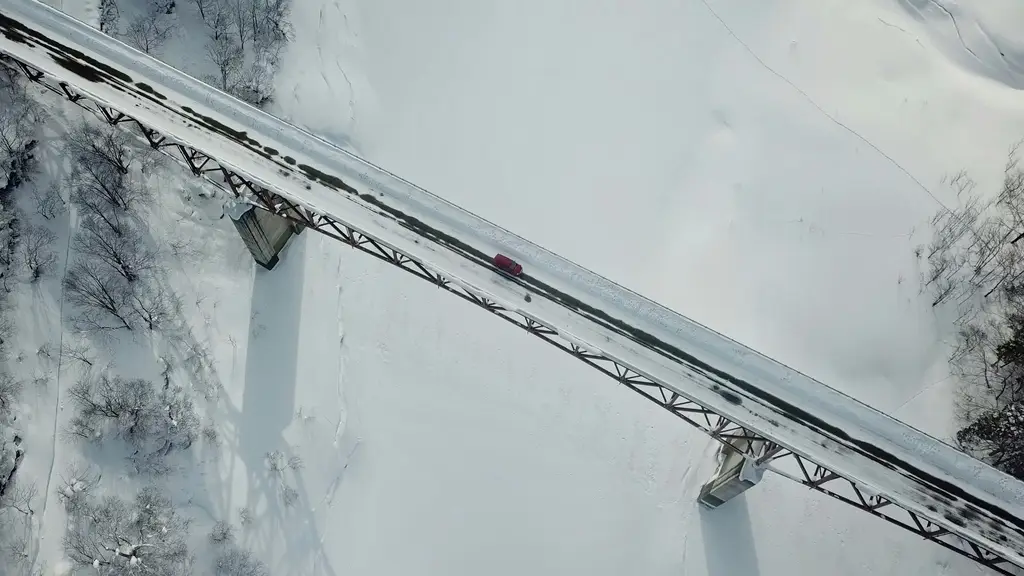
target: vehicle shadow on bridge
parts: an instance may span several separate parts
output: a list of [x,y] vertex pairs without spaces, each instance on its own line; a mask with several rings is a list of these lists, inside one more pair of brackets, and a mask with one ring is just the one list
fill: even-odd
[[756,576],[760,575],[748,507],[745,496],[741,494],[714,510],[710,510],[698,504],[708,576]]

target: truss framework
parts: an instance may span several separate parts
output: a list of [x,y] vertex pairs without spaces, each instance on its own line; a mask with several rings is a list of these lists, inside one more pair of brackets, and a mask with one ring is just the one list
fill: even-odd
[[393,265],[493,314],[565,352],[648,399],[667,411],[720,442],[739,439],[763,441],[741,443],[748,446],[744,455],[761,466],[793,481],[889,522],[1007,576],[1015,576],[1015,565],[984,547],[950,532],[921,515],[905,509],[865,487],[817,464],[811,460],[730,420],[598,353],[592,352],[566,339],[555,330],[531,318],[510,310],[462,285],[454,282],[397,249],[329,216],[314,212],[251,181],[246,177],[219,163],[215,158],[160,133],[127,114],[92,100],[65,82],[51,78],[22,61],[7,55],[0,55],[0,64],[23,74],[29,80],[94,114],[107,123],[131,131],[154,149],[187,166],[193,174],[232,194],[236,198],[291,220]]

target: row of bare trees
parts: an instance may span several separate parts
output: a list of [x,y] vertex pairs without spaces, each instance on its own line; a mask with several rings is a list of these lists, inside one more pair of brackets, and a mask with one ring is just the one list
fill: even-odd
[[207,76],[206,80],[221,89],[256,106],[262,106],[271,100],[273,93],[273,75],[279,61],[281,51],[286,43],[291,40],[293,33],[289,20],[290,0],[193,0],[208,29],[207,56],[217,69],[216,75]]
[[49,246],[54,236],[47,228],[32,226],[17,208],[16,197],[33,184],[36,165],[35,155],[38,127],[44,118],[43,111],[29,95],[21,79],[0,60],[0,276],[5,290],[0,291],[0,566],[11,567],[11,573],[24,569],[31,554],[35,539],[33,520],[36,488],[19,475],[19,468],[25,454],[19,423],[19,404],[23,385],[8,371],[7,359],[14,333],[11,315],[12,302],[9,293],[27,267],[33,280],[38,279],[54,258]]
[[72,203],[78,207],[80,226],[73,239],[74,255],[64,281],[65,295],[78,308],[72,319],[76,328],[85,332],[100,333],[122,330],[157,329],[174,317],[180,305],[158,273],[157,252],[144,230],[142,214],[152,198],[138,174],[153,161],[150,151],[139,146],[129,133],[113,128],[84,123],[69,132],[66,143],[66,154],[73,164],[67,183]]
[[0,61],[0,274],[5,293],[13,288],[12,283],[26,273],[31,281],[38,281],[58,260],[50,247],[57,236],[48,228],[31,224],[18,209],[14,193],[20,187],[35,188],[29,180],[36,167],[35,155],[37,143],[35,132],[45,116],[43,109],[29,94],[20,77]]
[[[289,20],[290,0],[192,0],[207,30],[206,55],[215,68],[215,74],[205,76],[205,80],[223,90],[256,106],[263,106],[273,98],[273,77],[283,46],[294,36]],[[167,41],[171,39],[177,27],[177,16],[174,2],[169,0],[148,0],[144,9],[122,27],[120,23],[121,12],[116,0],[101,0],[99,26],[101,31],[120,38],[134,47],[148,54],[159,55]]]
[[1018,147],[1013,147],[1005,167],[1002,189],[996,198],[986,202],[976,191],[974,183],[963,172],[948,180],[958,194],[958,208],[940,212],[933,220],[934,237],[931,243],[917,252],[926,262],[923,284],[935,308],[953,312],[957,329],[956,341],[950,360],[951,371],[958,380],[957,409],[959,428],[955,439],[958,447],[1019,478],[1024,479],[1024,171],[1019,164]]
[[110,437],[115,437],[127,443],[133,451],[129,459],[139,473],[161,474],[167,471],[163,461],[170,452],[190,448],[198,436],[200,423],[191,398],[180,386],[165,385],[160,387],[145,379],[127,379],[106,374],[86,376],[72,387],[68,393],[78,410],[70,423],[67,433],[90,442],[109,441]]
[[[123,133],[86,124],[73,130],[67,141],[67,156],[74,166],[65,186],[79,214],[79,225],[72,241],[73,256],[64,283],[66,298],[74,305],[73,326],[94,336],[159,329],[169,336],[179,323],[180,303],[165,283],[159,255],[141,221],[152,198],[138,176],[148,157]],[[176,34],[181,10],[194,7],[206,27],[206,54],[215,74],[202,76],[209,83],[256,106],[264,106],[273,96],[273,76],[283,47],[293,35],[288,21],[290,0],[192,0],[189,6],[175,5],[174,0],[146,0],[146,10],[129,12],[130,6],[114,0],[100,0],[100,29],[149,54],[160,56],[166,43]],[[68,391],[76,411],[65,431],[66,437],[90,443],[124,442],[135,471],[152,477],[170,470],[164,459],[171,453],[187,451],[197,437],[200,423],[189,394],[165,377],[161,383],[97,372],[89,373]],[[91,482],[78,480],[66,501],[71,519],[65,545],[68,556],[78,568],[116,574],[143,572],[169,574],[189,573],[193,560],[185,545],[189,522],[177,514],[170,502],[154,500],[154,494],[144,489],[135,502],[124,498],[98,499],[88,494]],[[224,576],[264,576],[269,573],[265,565],[232,541],[232,530],[221,522],[211,534],[213,573]],[[146,514],[138,509],[140,499],[168,520],[163,527],[165,541],[147,541]],[[38,203],[41,214],[47,207],[42,200]],[[166,554],[148,547],[159,546]]]
[[[166,283],[160,257],[143,221],[153,198],[141,178],[157,160],[126,131],[85,122],[72,129],[66,137],[64,155],[73,165],[65,185],[78,212],[79,226],[72,240],[72,259],[64,280],[65,296],[76,308],[71,317],[74,326],[92,336],[109,336],[119,331],[162,330],[172,339],[176,337],[181,304]],[[64,431],[66,439],[109,446],[113,440],[124,444],[128,460],[136,473],[151,480],[173,471],[168,456],[188,451],[200,435],[201,423],[190,392],[172,381],[169,364],[161,382],[123,377],[95,367],[92,360],[77,350],[61,350],[61,354],[83,362],[86,373],[66,393],[75,411]],[[91,493],[100,476],[81,467],[68,473],[60,494],[70,516],[64,546],[69,559],[80,569],[111,574],[192,574],[195,560],[188,546],[190,523],[155,486],[147,486],[132,499],[115,496],[97,497]],[[226,576],[266,576],[266,566],[231,543],[219,546],[212,558],[214,574]]]
[[[67,178],[44,189],[36,189],[33,180],[35,134],[43,113],[12,76],[3,75],[0,67],[0,246],[0,271],[5,283],[16,277],[35,281],[51,270],[57,260],[51,246],[55,236],[44,223],[38,225],[16,210],[13,191],[34,191],[37,211],[47,221],[63,212],[65,195],[77,209],[78,225],[70,243],[71,255],[63,284],[68,302],[74,305],[71,317],[74,326],[92,336],[163,328],[180,314],[179,303],[166,284],[157,249],[147,231],[144,218],[152,198],[141,177],[157,162],[149,149],[141,146],[126,132],[87,122],[68,130],[61,155],[71,163]],[[133,496],[102,496],[93,492],[102,475],[84,467],[69,469],[57,494],[69,513],[64,549],[77,570],[110,574],[192,574],[194,559],[188,545],[190,524],[161,490],[151,484]],[[86,374],[67,391],[75,412],[65,430],[65,437],[92,443],[123,442],[135,471],[152,479],[171,470],[165,461],[171,453],[187,451],[199,436],[200,420],[190,394],[166,375],[161,382],[123,378],[99,368],[89,351],[67,340],[60,348],[61,358],[78,361]],[[24,455],[23,443],[15,423],[22,384],[5,372],[6,360],[0,357],[0,567],[0,573],[27,574],[34,566],[38,550],[35,518],[38,492],[35,484],[17,478],[17,468]],[[268,568],[231,540],[231,530],[220,525],[210,538],[213,548],[211,572],[225,576],[266,576]],[[7,290],[0,293],[0,354],[12,337],[7,304]]]
[[[144,486],[132,499],[114,495],[100,496],[96,494],[101,475],[95,468],[74,462],[63,474],[58,494],[69,518],[64,544],[68,558],[76,568],[86,573],[93,572],[118,576],[141,574],[157,574],[169,576],[186,576],[195,573],[195,556],[189,549],[192,520],[182,515],[164,491],[152,484]],[[212,569],[215,576],[269,576],[266,565],[235,544],[233,526],[219,521],[208,536],[213,549]]]

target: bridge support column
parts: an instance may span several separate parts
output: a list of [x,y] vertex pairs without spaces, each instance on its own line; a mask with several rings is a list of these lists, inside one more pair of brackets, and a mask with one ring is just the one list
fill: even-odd
[[301,233],[303,227],[287,219],[258,207],[246,204],[236,204],[227,211],[236,229],[252,255],[255,261],[267,270],[272,270],[279,260],[279,254],[293,234]]
[[763,470],[756,465],[753,459],[744,456],[744,453],[758,453],[765,441],[758,439],[731,439],[721,444],[718,455],[720,459],[719,465],[713,475],[702,487],[700,491],[698,501],[709,508],[713,509],[757,484],[763,475]]

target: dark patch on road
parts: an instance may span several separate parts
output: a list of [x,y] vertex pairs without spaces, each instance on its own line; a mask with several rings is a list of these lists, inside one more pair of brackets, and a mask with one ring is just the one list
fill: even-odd
[[11,41],[28,46],[34,46],[29,41],[25,32],[31,30],[14,20],[9,18],[0,11],[0,32]]
[[142,82],[137,82],[135,85],[141,90],[161,100],[168,100],[165,96],[155,90],[147,84]]
[[128,83],[132,83],[132,78],[123,72],[115,68],[97,60],[79,51],[54,40],[35,30],[5,15],[0,12],[0,33],[13,41],[31,46],[29,38],[48,49],[54,61],[77,75],[93,82],[102,82],[106,78],[112,78]]
[[947,521],[957,526],[961,527],[965,527],[965,523],[963,519],[959,514],[952,512],[946,512],[942,515]]
[[742,400],[739,396],[728,390],[716,386],[715,391],[724,399],[731,404],[738,405],[742,404]]
[[339,177],[323,172],[306,164],[299,164],[298,167],[308,178],[336,190],[347,192],[354,195],[358,195],[358,191],[346,183]]
[[224,135],[228,138],[244,145],[266,157],[266,155],[260,149],[261,146],[259,142],[249,136],[246,131],[233,129],[214,118],[199,113],[187,106],[182,106],[181,110],[192,116],[195,121],[200,125],[213,132]]

